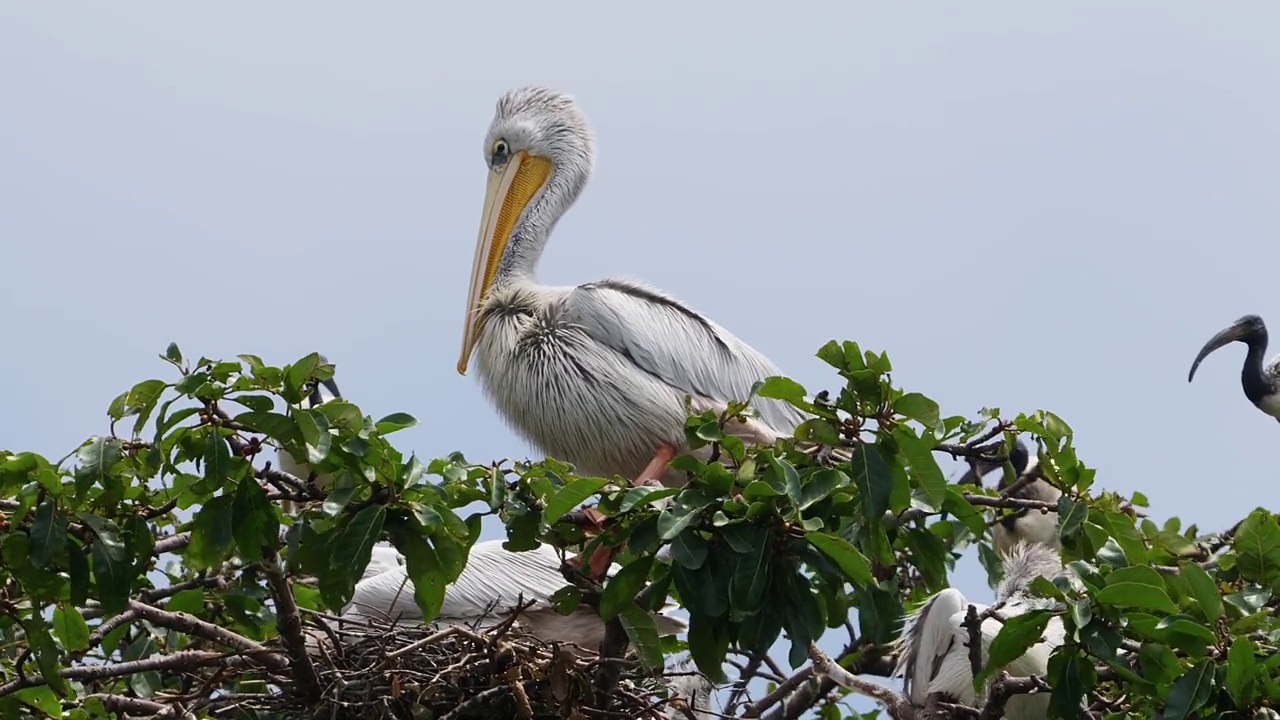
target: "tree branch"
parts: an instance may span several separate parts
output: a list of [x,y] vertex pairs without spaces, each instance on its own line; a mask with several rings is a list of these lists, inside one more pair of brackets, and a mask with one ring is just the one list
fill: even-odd
[[130,608],[136,612],[139,617],[160,626],[197,636],[232,648],[242,653],[255,656],[268,668],[278,671],[286,669],[289,665],[288,659],[266,647],[234,632],[212,624],[183,612],[169,612],[138,601],[130,601]]
[[278,552],[272,550],[264,563],[264,571],[276,605],[277,615],[277,628],[280,633],[283,643],[293,663],[292,672],[303,693],[310,697],[319,697],[321,693],[321,685],[302,634],[302,622],[299,611],[289,580],[283,572]]

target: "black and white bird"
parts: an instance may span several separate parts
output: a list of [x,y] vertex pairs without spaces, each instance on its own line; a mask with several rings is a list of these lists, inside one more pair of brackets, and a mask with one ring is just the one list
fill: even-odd
[[[918,708],[927,707],[933,694],[939,700],[973,706],[985,701],[986,688],[981,695],[974,691],[972,666],[969,654],[969,630],[964,624],[970,604],[974,605],[979,618],[989,606],[970,602],[959,590],[949,588],[934,595],[916,611],[906,616],[903,632],[895,644],[898,657],[893,676],[904,678],[904,696]],[[1030,594],[1029,586],[1036,577],[1052,578],[1071,571],[1064,568],[1057,551],[1044,544],[1019,542],[1004,557],[1004,578],[997,592],[998,613],[1005,619],[1039,609],[1057,609],[1057,601]],[[1049,619],[1041,640],[1003,669],[1015,678],[1046,674],[1051,652],[1065,640],[1065,630],[1061,615]],[[1049,697],[1046,693],[1013,695],[1007,702],[1004,717],[1014,720],[1040,720],[1046,717]],[[979,625],[983,666],[988,662],[990,645],[1003,626],[1000,620],[989,616]]]
[[[1055,512],[1020,508],[1013,512],[1004,514],[993,528],[993,544],[997,554],[1006,555],[1019,541],[1024,541],[1043,544],[1056,551],[1060,546],[1059,515]],[[1016,440],[1007,457],[1014,470],[1014,483],[1029,476],[1034,478],[1015,491],[1011,497],[1056,503],[1063,492],[1043,478],[1037,458],[1031,458],[1028,449],[1020,440]],[[1002,468],[1003,464],[980,459],[970,459],[969,469],[961,479],[959,484],[978,484],[978,480],[991,472]],[[1002,476],[998,486],[999,491],[1011,486],[1007,477]]]
[[1192,364],[1188,377],[1188,382],[1192,381],[1201,362],[1212,352],[1232,342],[1243,342],[1248,348],[1242,369],[1241,378],[1244,394],[1259,410],[1280,421],[1280,354],[1265,363],[1265,354],[1268,342],[1267,328],[1261,317],[1251,314],[1242,317],[1212,337],[1202,348]]
[[[341,394],[334,380],[331,378],[317,382],[313,389],[304,400],[303,407],[308,410],[317,408],[324,404],[341,398]],[[281,447],[277,454],[277,465],[280,470],[306,482],[311,474],[310,466],[304,461],[296,460],[293,455]],[[315,477],[314,484],[319,490],[327,490],[332,484],[332,478],[328,474]],[[292,500],[281,500],[281,508],[286,514],[295,515],[299,509]],[[328,364],[328,360],[320,354],[320,364]]]

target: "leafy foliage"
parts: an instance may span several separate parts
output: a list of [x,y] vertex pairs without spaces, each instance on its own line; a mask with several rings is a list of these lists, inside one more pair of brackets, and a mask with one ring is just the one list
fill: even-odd
[[[887,674],[903,614],[945,587],[956,559],[972,545],[996,584],[1002,567],[988,543],[989,516],[1023,509],[1058,513],[1063,557],[1078,581],[1038,579],[1032,588],[1059,605],[1006,620],[977,679],[980,686],[1037,641],[1054,615],[1067,630],[1044,678],[1053,715],[1118,718],[1271,717],[1280,693],[1276,614],[1280,589],[1280,524],[1261,507],[1228,532],[1205,534],[1173,517],[1160,525],[1142,514],[1146,497],[1094,491],[1096,471],[1079,460],[1068,423],[1044,410],[1002,421],[998,410],[984,410],[977,420],[945,415],[926,395],[894,387],[887,355],[832,341],[817,352],[842,380],[838,391],[812,394],[790,378],[770,378],[724,412],[691,414],[685,428],[690,451],[671,463],[689,479],[681,488],[632,487],[625,479],[583,477],[557,459],[508,465],[476,465],[457,454],[424,462],[395,448],[388,438],[417,421],[403,412],[375,420],[346,399],[303,410],[298,404],[335,369],[315,353],[278,368],[253,355],[188,363],[175,345],[160,356],[176,371],[174,380],[144,379],[109,403],[110,433],[89,439],[61,463],[27,452],[0,452],[0,714],[96,717],[189,696],[198,674],[205,694],[192,707],[199,716],[220,707],[212,692],[267,693],[292,671],[299,695],[311,692],[290,643],[296,613],[338,613],[349,601],[378,541],[389,540],[405,558],[418,606],[432,620],[490,514],[503,522],[512,552],[546,542],[573,551],[623,545],[622,569],[601,588],[570,573],[557,600],[566,611],[586,601],[618,627],[644,667],[659,668],[666,653],[685,648],[705,675],[722,682],[735,656],[756,670],[781,637],[788,666],[812,680],[794,683],[788,704],[812,708],[820,718],[862,717],[828,694],[864,689],[813,669],[811,644],[833,631],[849,635],[838,665],[855,674]],[[1052,507],[974,485],[949,484],[937,459],[944,455],[1000,460],[1019,433],[1035,437],[1043,477],[1064,492]],[[811,415],[791,437],[765,447],[748,447],[732,432],[755,397],[783,399]],[[687,641],[662,641],[646,609],[657,609],[671,597],[690,615]],[[334,480],[324,489],[270,466],[276,448]],[[597,504],[605,530],[589,535],[575,516],[582,502]],[[224,674],[227,648],[274,657]],[[725,708],[729,714],[767,711],[783,698],[777,693]],[[295,516],[280,511],[284,499],[302,508]],[[879,696],[896,718],[909,711]]]

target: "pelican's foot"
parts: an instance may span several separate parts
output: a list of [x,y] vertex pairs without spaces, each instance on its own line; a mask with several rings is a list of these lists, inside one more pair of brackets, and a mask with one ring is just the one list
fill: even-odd
[[661,479],[668,471],[670,462],[675,457],[676,451],[675,447],[669,443],[663,443],[657,449],[653,458],[641,472],[634,485],[639,486],[662,486]]

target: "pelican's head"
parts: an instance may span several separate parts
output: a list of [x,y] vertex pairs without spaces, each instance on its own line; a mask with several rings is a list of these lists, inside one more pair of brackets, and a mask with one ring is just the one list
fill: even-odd
[[590,127],[574,100],[569,96],[541,86],[528,86],[507,92],[498,100],[495,115],[484,141],[483,156],[488,169],[487,185],[467,304],[463,343],[457,369],[464,376],[481,327],[480,309],[496,279],[520,272],[531,273],[545,239],[560,216],[576,198],[588,179],[594,160],[594,143]]
[[1242,317],[1236,321],[1232,325],[1213,336],[1203,347],[1195,359],[1189,373],[1188,381],[1191,382],[1198,367],[1208,354],[1234,341],[1244,342],[1248,344],[1260,341],[1265,345],[1267,337],[1267,330],[1262,318],[1256,315],[1251,314]]

